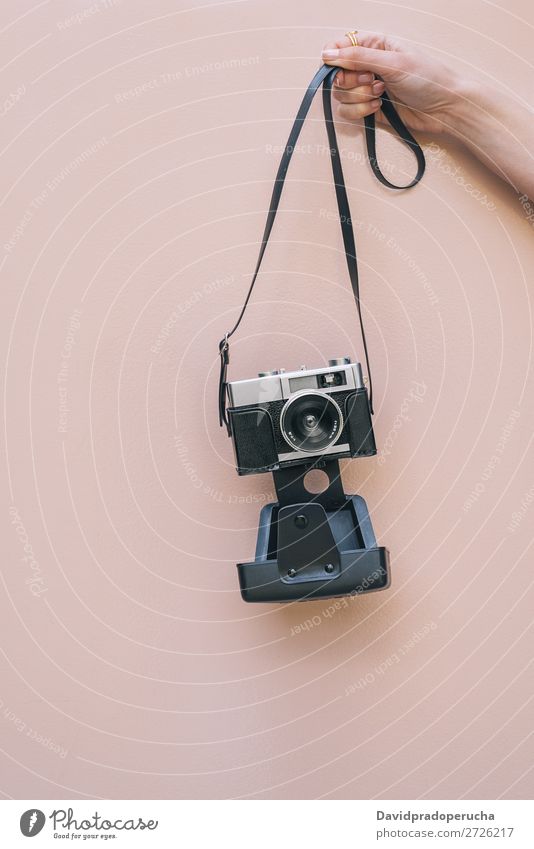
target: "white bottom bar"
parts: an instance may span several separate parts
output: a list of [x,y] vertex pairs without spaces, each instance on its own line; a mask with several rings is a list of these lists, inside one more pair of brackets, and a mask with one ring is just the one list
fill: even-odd
[[526,801],[383,801],[232,801],[144,800],[86,801],[11,800],[0,802],[0,823],[1,845],[7,847],[28,846],[27,837],[37,837],[36,847],[67,844],[162,847],[177,846],[212,849],[221,845],[231,845],[233,849],[268,849],[303,846],[307,849],[324,849],[334,843],[359,849],[376,846],[418,849],[486,846],[530,848],[534,846],[534,829],[531,814],[531,803]]

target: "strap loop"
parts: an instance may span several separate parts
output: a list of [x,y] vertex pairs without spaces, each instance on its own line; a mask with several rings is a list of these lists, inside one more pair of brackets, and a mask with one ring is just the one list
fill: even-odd
[[[230,426],[226,411],[226,390],[229,359],[229,340],[239,327],[249,302],[262,262],[276,216],[288,168],[304,122],[318,88],[323,85],[322,99],[340,222],[349,277],[357,309],[369,382],[369,397],[371,412],[373,413],[373,392],[371,371],[361,309],[357,257],[349,203],[345,185],[332,112],[331,89],[339,68],[323,65],[317,72],[309,85],[299,108],[277,171],[258,258],[247,294],[237,320],[231,330],[227,332],[219,344],[220,366],[219,391],[219,424],[225,425],[230,435]],[[414,187],[423,176],[426,164],[424,154],[420,146],[401,120],[388,94],[385,90],[382,95],[382,111],[392,128],[414,153],[417,163],[417,173],[411,182],[405,186],[395,185],[386,178],[380,168],[376,154],[376,135],[374,114],[364,119],[368,158],[375,176],[383,185],[393,189],[402,189]]]

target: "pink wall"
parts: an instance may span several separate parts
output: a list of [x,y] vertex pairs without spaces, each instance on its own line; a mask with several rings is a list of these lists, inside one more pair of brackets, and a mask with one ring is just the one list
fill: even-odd
[[[438,0],[405,4],[253,1],[229,3],[5,0],[1,14],[3,109],[1,179],[2,358],[5,362],[5,450],[2,454],[2,640],[0,656],[0,791],[11,797],[337,797],[522,798],[532,794],[531,692],[532,530],[534,511],[531,270],[534,257],[534,225],[515,193],[459,148],[425,138],[429,168],[419,188],[394,196],[371,177],[359,126],[340,132],[359,249],[366,317],[376,388],[378,458],[344,464],[345,486],[367,497],[379,539],[392,550],[393,587],[332,609],[326,604],[248,607],[239,598],[234,563],[252,555],[259,507],[273,495],[269,476],[238,478],[233,469],[231,446],[216,420],[217,341],[236,316],[253,268],[279,153],[303,90],[316,67],[323,42],[354,27],[392,31],[457,59],[463,68],[525,97],[531,94],[532,7],[522,0],[501,5]],[[252,376],[261,368],[321,365],[329,356],[363,356],[343,258],[319,103],[295,161],[256,296],[233,348],[232,377]],[[380,149],[400,181],[413,163],[395,141],[383,136]]]

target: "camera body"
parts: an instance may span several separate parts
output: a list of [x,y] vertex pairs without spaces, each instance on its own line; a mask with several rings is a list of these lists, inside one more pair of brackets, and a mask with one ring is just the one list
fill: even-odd
[[228,400],[228,417],[235,455],[237,472],[242,475],[276,471],[283,468],[310,464],[322,457],[332,460],[376,455],[376,447],[371,421],[368,395],[363,379],[361,365],[346,358],[330,359],[327,367],[308,369],[303,365],[298,371],[287,372],[280,370],[260,373],[257,378],[229,382],[227,386]]

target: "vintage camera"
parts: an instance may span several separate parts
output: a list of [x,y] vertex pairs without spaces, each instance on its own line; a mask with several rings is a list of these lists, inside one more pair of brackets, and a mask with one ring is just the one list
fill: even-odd
[[[376,454],[369,402],[360,364],[343,358],[330,360],[327,367],[286,372],[282,370],[260,373],[257,378],[226,383],[229,404],[227,415],[239,475],[272,471],[278,500],[262,507],[254,561],[237,564],[242,598],[248,602],[283,602],[351,595],[383,589],[389,585],[389,558],[386,548],[378,547],[365,501],[358,495],[348,496],[344,493],[338,461],[342,458],[370,456]],[[320,469],[327,475],[328,487],[315,495],[306,488],[306,476],[312,469]]]
[[309,370],[303,365],[299,371],[286,372],[282,369],[259,374],[257,378],[228,382],[227,389],[229,402],[228,417],[235,455],[237,470],[240,475],[261,473],[301,465],[310,465],[317,458],[335,459],[376,455],[376,447],[372,427],[368,396],[363,380],[361,366],[345,357],[329,360],[328,366]]

